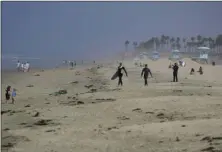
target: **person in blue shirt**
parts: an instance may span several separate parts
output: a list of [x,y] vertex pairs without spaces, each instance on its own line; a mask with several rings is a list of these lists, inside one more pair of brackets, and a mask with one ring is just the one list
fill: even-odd
[[16,89],[14,87],[11,94],[12,100],[12,104],[14,104],[16,95]]

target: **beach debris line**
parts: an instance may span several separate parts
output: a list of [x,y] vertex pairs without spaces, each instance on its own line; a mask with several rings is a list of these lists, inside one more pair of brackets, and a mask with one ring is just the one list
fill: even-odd
[[140,108],[136,108],[131,110],[134,112],[142,112],[142,109]]
[[30,84],[25,87],[34,87],[34,85]]
[[88,88],[88,89],[94,86],[91,84],[89,85],[85,85],[84,87]]
[[131,118],[124,116],[120,116],[118,117],[117,118],[117,119],[122,120],[129,120]]
[[21,141],[28,142],[31,140],[24,136],[10,136],[12,135],[8,136],[2,137],[2,140],[7,141],[6,143],[2,143],[2,144],[1,146],[3,151],[5,149],[6,150],[13,147],[18,143],[16,142],[23,142]]
[[112,98],[99,98],[95,100],[102,101],[116,101],[116,99]]
[[78,98],[73,98],[73,100],[69,101],[59,101],[59,104],[73,106],[77,105],[86,104],[84,102],[77,99]]
[[41,114],[38,112],[34,112],[36,113],[32,116],[35,117],[37,117]]
[[78,84],[80,82],[76,81],[72,81],[72,82],[69,83],[71,84]]
[[51,94],[48,95],[51,95],[56,96],[63,95],[68,93],[67,90],[63,89],[61,90],[60,90]]
[[31,107],[30,104],[28,104],[23,107]]
[[42,120],[39,120],[33,124],[39,126],[52,125],[57,125],[60,123],[55,123],[50,119],[40,119]]

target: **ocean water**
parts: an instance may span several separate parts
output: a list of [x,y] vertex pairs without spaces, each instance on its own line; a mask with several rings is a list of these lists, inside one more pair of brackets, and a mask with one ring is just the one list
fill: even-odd
[[[62,59],[31,59],[27,60],[19,60],[21,62],[29,62],[30,64],[30,68],[45,69],[49,69],[57,67],[61,67],[65,66]],[[18,60],[9,59],[3,58],[1,60],[1,70],[12,70],[16,69],[17,63]],[[84,61],[83,62],[84,65],[92,64],[94,62],[90,60],[86,60]],[[76,60],[77,65],[82,65],[82,60]]]

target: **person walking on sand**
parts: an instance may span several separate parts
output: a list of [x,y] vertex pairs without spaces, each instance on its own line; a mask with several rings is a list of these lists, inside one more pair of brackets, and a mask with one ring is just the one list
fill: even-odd
[[16,89],[14,87],[11,94],[12,100],[12,104],[14,104],[16,95]]
[[118,86],[121,85],[122,86],[123,85],[122,78],[123,75],[122,70],[124,71],[127,77],[128,77],[127,71],[126,70],[124,66],[122,66],[122,63],[120,63],[117,70],[118,74],[118,79],[119,77],[118,82]]
[[30,63],[28,61],[26,64],[27,72],[31,71],[30,70]]
[[29,62],[26,62],[24,66],[24,72],[29,72],[30,65]]
[[4,91],[6,91],[5,94],[6,104],[10,98],[10,94],[11,86],[7,86],[6,90]]
[[141,78],[143,75],[144,81],[144,85],[147,86],[148,86],[148,81],[147,80],[150,73],[151,77],[153,77],[151,71],[147,66],[147,64],[145,64],[145,66],[142,70],[141,74]]
[[20,70],[21,66],[20,68],[21,64],[19,60],[17,63],[17,69],[18,73],[21,69]]
[[21,71],[24,72],[24,63],[21,63]]
[[178,73],[179,67],[176,62],[173,67],[173,82],[178,82]]
[[199,71],[196,71],[200,73],[201,76],[203,74],[203,70],[201,66],[200,65]]

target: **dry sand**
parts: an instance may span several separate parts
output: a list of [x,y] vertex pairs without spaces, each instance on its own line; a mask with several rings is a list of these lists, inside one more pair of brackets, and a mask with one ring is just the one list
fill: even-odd
[[[187,66],[179,69],[179,83],[172,83],[172,70],[167,68],[170,62],[166,59],[161,59],[157,61],[145,61],[152,70],[154,78],[149,80],[149,87],[143,87],[143,81],[140,77],[141,68],[134,66],[132,61],[125,61],[124,64],[128,72],[129,77],[123,77],[124,87],[116,87],[117,80],[111,82],[110,78],[116,69],[116,63],[97,68],[97,66],[89,67],[79,67],[73,70],[64,69],[60,69],[17,74],[13,73],[3,74],[2,79],[2,92],[3,98],[5,86],[9,84],[16,88],[18,96],[14,105],[10,104],[4,104],[4,97],[2,101],[2,151],[17,152],[117,152],[198,152],[203,151],[218,152],[222,152],[222,66],[201,65],[204,70],[204,75],[188,75],[192,66],[197,71],[200,65],[186,58]],[[55,92],[63,89],[68,91],[61,95]],[[34,76],[37,72],[40,76]]]

